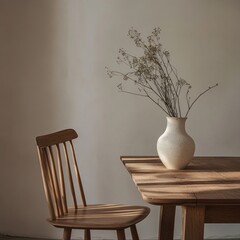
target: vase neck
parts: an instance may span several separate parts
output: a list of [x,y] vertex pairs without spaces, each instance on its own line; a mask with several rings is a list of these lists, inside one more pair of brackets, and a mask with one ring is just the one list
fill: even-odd
[[176,131],[180,132],[179,131],[184,133],[186,132],[185,127],[185,123],[187,118],[181,118],[171,117],[167,117],[167,126],[166,131]]

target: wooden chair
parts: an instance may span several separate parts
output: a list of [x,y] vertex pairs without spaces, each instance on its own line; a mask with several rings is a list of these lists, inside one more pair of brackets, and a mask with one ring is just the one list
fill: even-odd
[[[50,213],[50,217],[48,220],[53,226],[64,229],[63,238],[65,240],[70,240],[72,229],[84,229],[84,240],[91,240],[90,229],[107,230],[116,230],[117,234],[118,240],[125,240],[125,229],[130,227],[133,240],[139,240],[136,225],[136,224],[145,218],[149,214],[150,209],[146,207],[115,204],[104,204],[88,205],[85,196],[80,176],[72,140],[78,137],[77,133],[72,128],[54,133],[37,137],[36,139],[41,170],[44,188],[47,201]],[[79,206],[78,199],[82,199],[82,204]],[[72,207],[69,207],[71,202]]]

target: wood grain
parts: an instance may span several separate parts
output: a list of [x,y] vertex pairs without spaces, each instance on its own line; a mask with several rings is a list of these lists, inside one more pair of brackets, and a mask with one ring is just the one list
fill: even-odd
[[183,206],[183,226],[182,230],[183,240],[203,240],[204,236],[204,225],[205,211],[205,207],[203,206]]
[[90,229],[85,229],[84,232],[84,240],[91,240],[91,234]]
[[126,240],[125,233],[124,229],[117,229],[117,234],[118,240]]
[[160,214],[159,237],[160,240],[172,240],[174,231],[174,210],[177,205],[182,206],[183,212],[183,240],[203,240],[204,230],[204,223],[240,223],[240,157],[195,157],[186,169],[182,170],[169,170],[165,168],[158,157],[140,156],[126,156],[122,156],[121,159],[124,165],[130,174],[143,199],[151,204],[158,205],[162,205],[162,209]]
[[132,235],[134,240],[138,240],[137,230],[135,224],[141,221],[149,214],[150,210],[148,207],[131,205],[115,204],[102,204],[88,205],[85,196],[77,161],[73,143],[73,140],[78,137],[77,133],[72,129],[68,129],[57,132],[41,136],[36,138],[40,166],[46,199],[49,208],[50,216],[48,220],[54,227],[64,228],[63,237],[64,240],[70,240],[72,229],[84,229],[84,240],[91,240],[90,229],[109,230],[117,230],[117,235],[119,240],[125,240],[124,228],[131,228]]
[[133,240],[139,240],[139,238],[137,230],[136,225],[132,225],[130,228],[132,237]]
[[64,228],[63,239],[64,240],[70,240],[71,236],[72,230],[71,228]]
[[239,203],[240,195],[240,157],[196,157],[185,170],[169,170],[164,167],[159,158],[155,157],[130,157],[121,157],[122,161],[129,172],[134,182],[138,188],[144,200],[152,204],[174,204],[178,205],[189,204],[235,204]]
[[160,208],[159,231],[159,239],[164,240],[173,240],[174,238],[174,226],[175,216],[176,206],[173,205],[169,206],[165,205]]
[[84,207],[79,206],[77,209],[73,208],[69,208],[67,214],[54,220],[48,219],[51,224],[57,227],[64,227],[64,228],[68,227],[82,229],[114,229],[123,228],[121,229],[127,228],[139,222],[145,218],[149,214],[149,209],[144,207],[138,206],[127,205],[111,204],[96,204],[92,205],[88,205]]
[[240,205],[234,205],[230,206],[226,205],[218,205],[214,206],[210,205],[212,206],[206,206],[205,209],[205,223],[240,223]]

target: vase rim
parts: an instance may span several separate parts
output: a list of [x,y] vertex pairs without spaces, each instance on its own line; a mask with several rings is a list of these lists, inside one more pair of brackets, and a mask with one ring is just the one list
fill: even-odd
[[166,116],[167,119],[187,119],[187,117],[174,117]]

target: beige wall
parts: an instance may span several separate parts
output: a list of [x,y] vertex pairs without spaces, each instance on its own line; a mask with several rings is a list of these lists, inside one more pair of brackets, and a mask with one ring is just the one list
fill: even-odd
[[[145,204],[141,199],[129,176],[119,160],[119,155],[156,155],[156,141],[165,128],[165,115],[150,102],[144,99],[118,93],[115,82],[107,77],[104,66],[117,68],[115,61],[119,47],[123,47],[135,52],[134,46],[126,36],[128,28],[135,27],[144,34],[148,35],[155,26],[162,27],[162,43],[171,52],[174,63],[182,77],[189,81],[193,86],[193,95],[218,82],[220,86],[200,100],[190,114],[187,125],[188,131],[194,138],[197,146],[196,155],[240,155],[240,129],[239,125],[240,113],[240,79],[240,31],[239,27],[240,17],[240,1],[228,0],[153,0],[149,1],[137,0],[88,0],[84,1],[40,0],[0,0],[0,107],[1,111],[0,126],[0,151],[1,155],[0,180],[0,206],[1,210],[0,225],[0,233],[15,235],[57,238],[62,236],[60,231],[49,226],[45,220],[48,214],[42,188],[35,146],[35,136],[68,127],[74,127],[80,134],[78,153],[82,176],[89,202],[116,202]],[[138,226],[142,239],[157,238],[158,207],[152,206],[152,212],[147,220]],[[222,238],[227,236],[240,237],[239,225],[206,225],[206,237]],[[95,232],[94,238],[115,238],[113,233]],[[177,217],[175,237],[180,237],[180,212]],[[74,233],[74,238],[79,238],[79,233]]]

